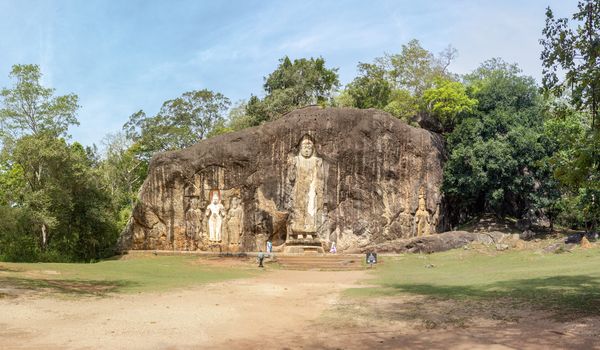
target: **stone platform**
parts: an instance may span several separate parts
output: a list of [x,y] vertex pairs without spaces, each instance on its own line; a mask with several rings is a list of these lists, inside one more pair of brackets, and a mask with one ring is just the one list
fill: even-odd
[[358,270],[366,268],[362,263],[364,256],[362,255],[342,255],[326,254],[304,255],[295,255],[287,254],[285,255],[277,255],[274,261],[278,263],[282,269],[299,270]]

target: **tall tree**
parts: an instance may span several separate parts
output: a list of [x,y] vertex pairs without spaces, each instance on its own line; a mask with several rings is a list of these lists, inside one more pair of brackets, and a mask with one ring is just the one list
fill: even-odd
[[390,100],[393,85],[386,79],[387,72],[381,65],[365,63],[358,63],[359,75],[352,82],[347,85],[346,89],[347,93],[351,96],[354,102],[354,106],[358,108],[377,108],[382,109],[386,107]]
[[[553,94],[558,97],[567,99],[576,110],[585,114],[579,118],[583,132],[573,136],[578,138],[561,150],[568,149],[571,156],[563,159],[555,169],[556,176],[571,192],[574,203],[579,202],[585,217],[588,228],[598,225],[600,214],[600,122],[599,118],[600,96],[600,0],[578,1],[577,11],[572,15],[572,22],[565,18],[555,18],[551,8],[546,9],[546,25],[542,33],[544,37],[539,41],[543,46],[541,57],[543,65],[543,86],[546,94]],[[556,123],[564,123],[565,119],[562,113],[550,113],[557,119]],[[562,157],[552,157],[556,160]],[[571,125],[574,119],[570,118]]]
[[99,168],[100,172],[104,179],[104,184],[107,188],[108,192],[115,201],[117,206],[121,207],[129,205],[130,208],[133,208],[136,195],[145,177],[147,170],[144,162],[136,157],[136,148],[134,142],[121,132],[107,135],[103,141],[104,149],[104,153]]
[[[543,31],[543,38],[539,41],[543,46],[541,57],[543,65],[543,85],[546,90],[560,96],[566,89],[570,89],[571,102],[578,108],[588,110],[592,116],[592,128],[596,127],[600,102],[600,0],[587,0],[578,2],[578,11],[573,14],[572,18],[577,28],[573,29],[567,18],[555,18],[552,10],[548,7],[546,11],[546,25]],[[564,80],[560,80],[559,73],[564,72]]]
[[539,190],[539,183],[546,183],[547,174],[540,166],[541,162],[548,154],[542,141],[543,129],[543,120],[541,110],[541,100],[534,80],[530,77],[522,76],[518,67],[496,59],[485,62],[474,72],[465,77],[469,97],[477,100],[478,104],[473,111],[459,120],[457,125],[448,136],[449,159],[444,168],[444,180],[443,189],[453,209],[453,223],[459,223],[485,212],[490,212],[502,216],[524,217],[533,211],[544,210],[537,205],[544,202],[539,199],[547,194]]
[[[449,120],[447,114],[442,115],[439,111],[432,113],[431,99],[435,94],[438,102],[442,99],[449,102],[447,93],[451,93],[450,87],[455,88],[451,91],[459,93],[462,88],[459,83],[444,86],[444,90],[440,89],[439,83],[445,81],[454,82],[458,79],[446,69],[456,56],[456,50],[450,46],[437,56],[422,47],[418,40],[412,40],[403,45],[400,52],[395,54],[389,54],[376,58],[373,63],[358,63],[359,74],[352,82],[348,84],[343,94],[345,103],[349,103],[358,108],[377,108],[382,109],[407,122],[413,123],[425,116],[432,116]],[[425,91],[435,89],[429,92],[428,100],[424,99]],[[446,97],[442,97],[441,93],[446,93]]]
[[439,120],[444,130],[451,131],[456,123],[459,114],[469,113],[473,112],[474,108],[478,102],[477,100],[468,96],[465,86],[459,82],[441,78],[437,78],[432,88],[425,90],[423,94],[424,110]]
[[256,120],[255,126],[262,121],[275,119],[284,114],[296,108],[312,104],[324,104],[332,101],[333,94],[339,86],[339,80],[336,68],[326,68],[324,58],[303,58],[292,61],[286,55],[280,62],[276,70],[264,78],[265,82],[263,86],[266,96],[262,100],[253,95],[248,102],[246,110],[247,114]]
[[183,148],[198,142],[203,139],[217,126],[222,125],[225,119],[224,114],[230,104],[229,99],[221,94],[204,89],[184,93],[180,97],[164,102],[158,114],[151,117],[147,116],[143,111],[138,111],[131,116],[123,128],[127,136],[133,140],[139,148],[139,155],[147,161],[156,152]]
[[6,135],[17,136],[25,134],[34,134],[49,133],[53,135],[66,135],[67,130],[70,125],[78,125],[76,114],[79,107],[77,95],[71,94],[60,96],[54,96],[55,89],[43,87],[40,83],[42,75],[38,65],[14,65],[9,77],[15,80],[12,88],[3,88],[0,92],[3,104],[0,110],[0,120]]
[[78,143],[69,144],[63,139],[43,134],[41,135],[27,135],[20,138],[15,142],[11,158],[12,168],[19,169],[25,184],[23,194],[12,200],[14,207],[23,209],[30,224],[31,233],[36,236],[41,252],[65,260],[88,260],[108,253],[108,249],[116,242],[118,231],[115,225],[115,217],[109,195],[100,186],[98,172],[91,166],[93,162],[86,150]]
[[110,199],[97,180],[99,176],[95,168],[97,160],[93,153],[77,143],[69,144],[64,138],[69,126],[78,123],[75,115],[78,108],[76,94],[53,97],[54,89],[42,87],[40,83],[41,73],[37,65],[14,65],[10,77],[16,80],[12,89],[2,88],[2,108],[0,112],[3,134],[9,136],[4,139],[0,161],[0,188],[5,191],[0,197],[0,211],[11,224],[7,226],[0,225],[0,259],[23,260],[34,261],[39,259],[54,260],[87,260],[107,254],[116,241],[118,231],[115,225],[114,214]]
[[436,78],[445,77],[449,75],[447,69],[452,60],[456,57],[456,49],[449,46],[436,57],[434,54],[423,48],[418,40],[414,39],[403,45],[399,54],[388,54],[383,57],[376,60],[383,66],[387,68],[389,78],[394,84],[394,89],[404,89],[408,90],[414,95],[420,96],[427,89],[432,87]]

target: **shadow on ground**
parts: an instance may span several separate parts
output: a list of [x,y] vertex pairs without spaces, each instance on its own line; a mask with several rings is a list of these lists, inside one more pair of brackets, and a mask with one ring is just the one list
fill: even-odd
[[80,280],[58,279],[38,279],[15,277],[0,278],[0,289],[9,290],[23,290],[39,292],[45,292],[76,296],[102,296],[119,291],[124,288],[138,285],[134,282],[119,280]]
[[427,284],[406,284],[396,283],[383,285],[384,288],[390,288],[400,293],[406,293],[443,298],[477,300],[489,300],[508,299],[517,303],[525,303],[530,307],[542,309],[554,312],[558,316],[568,318],[586,316],[600,316],[600,279],[584,275],[575,275],[573,276],[555,276],[542,278],[524,279],[501,281],[489,284],[472,286],[450,286]]

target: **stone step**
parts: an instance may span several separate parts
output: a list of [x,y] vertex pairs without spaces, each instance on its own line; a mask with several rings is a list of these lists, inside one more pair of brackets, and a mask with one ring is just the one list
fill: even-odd
[[352,256],[335,256],[284,256],[276,257],[275,261],[283,268],[288,269],[306,270],[310,269],[333,270],[355,270],[364,268],[361,258]]

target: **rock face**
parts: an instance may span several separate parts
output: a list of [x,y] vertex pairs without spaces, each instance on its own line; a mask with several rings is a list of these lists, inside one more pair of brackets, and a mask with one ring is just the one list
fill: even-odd
[[149,174],[141,189],[138,203],[119,243],[121,249],[240,251],[264,250],[266,241],[271,241],[276,249],[294,252],[329,249],[332,242],[336,242],[338,251],[356,250],[371,244],[441,232],[447,227],[440,189],[444,156],[443,141],[440,135],[409,126],[386,113],[375,110],[367,110],[308,107],[294,111],[276,121],[257,127],[208,139],[183,150],[157,154],[151,161]]
[[518,240],[515,241],[512,235],[499,232],[482,233],[463,231],[449,231],[449,232],[421,237],[405,238],[372,244],[356,251],[363,253],[371,251],[375,251],[379,253],[432,253],[445,251],[464,247],[472,243],[478,243],[487,246],[493,246],[496,250],[501,251],[511,248],[508,243],[516,244],[524,241]]

